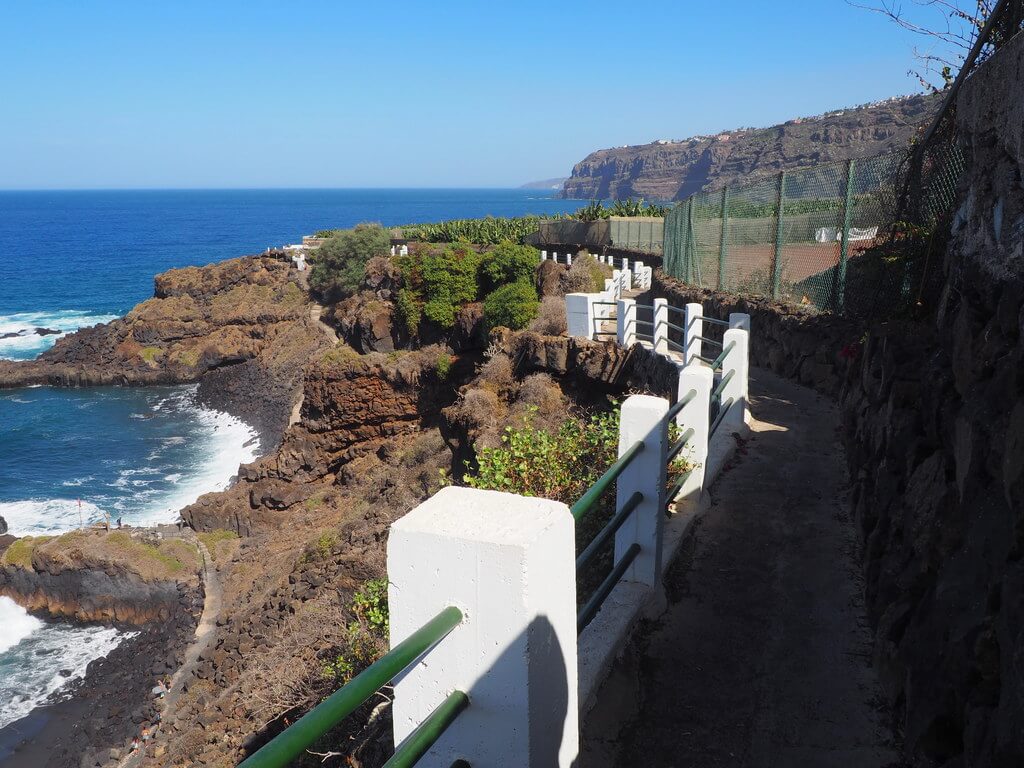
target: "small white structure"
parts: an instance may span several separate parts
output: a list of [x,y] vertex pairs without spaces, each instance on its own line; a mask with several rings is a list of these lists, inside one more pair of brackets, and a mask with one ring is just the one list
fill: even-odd
[[403,640],[448,606],[459,607],[465,620],[396,682],[393,710],[394,741],[399,745],[455,689],[467,693],[471,703],[416,765],[431,768],[449,768],[457,758],[476,766],[570,767],[578,757],[579,743],[574,519],[564,503],[463,487],[446,487],[393,524],[387,544],[391,646]]
[[295,253],[290,257],[298,271],[305,271],[306,267],[305,253],[300,251],[300,252]]

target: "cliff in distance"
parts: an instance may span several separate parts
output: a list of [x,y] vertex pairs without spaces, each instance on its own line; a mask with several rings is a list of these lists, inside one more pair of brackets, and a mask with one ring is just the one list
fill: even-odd
[[561,197],[584,199],[620,199],[642,197],[651,200],[680,200],[698,192],[778,172],[841,160],[866,158],[907,146],[911,138],[937,111],[940,97],[935,95],[919,95],[893,99],[813,117],[792,119],[783,124],[765,128],[727,131],[710,136],[697,136],[681,140],[660,140],[644,145],[618,147],[595,151],[575,165],[563,188]]

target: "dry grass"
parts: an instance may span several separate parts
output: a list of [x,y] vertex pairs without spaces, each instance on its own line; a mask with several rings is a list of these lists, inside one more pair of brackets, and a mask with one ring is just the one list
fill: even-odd
[[135,573],[146,581],[181,580],[194,580],[201,564],[196,546],[179,539],[162,539],[150,534],[120,530],[108,532],[100,530],[71,531],[58,537],[41,537],[19,540],[4,554],[4,561],[9,563],[12,556],[19,567],[32,567],[33,559],[42,560],[47,568],[73,568],[85,566],[108,569],[121,569]]
[[567,322],[565,304],[565,298],[556,296],[546,296],[541,300],[538,315],[528,326],[528,330],[545,335],[560,335],[567,332]]
[[222,529],[217,529],[209,532],[198,532],[197,536],[210,554],[211,559],[215,562],[220,558],[230,556],[230,552],[234,549],[234,544],[239,538],[237,533],[233,531]]
[[30,570],[32,569],[32,555],[36,547],[54,538],[49,536],[41,536],[37,537],[27,536],[18,539],[11,544],[0,559],[0,564],[14,566]]
[[612,268],[598,262],[585,251],[581,251],[573,261],[572,265],[565,273],[563,285],[565,293],[581,292],[586,293],[601,292],[604,288],[604,280],[612,277]]

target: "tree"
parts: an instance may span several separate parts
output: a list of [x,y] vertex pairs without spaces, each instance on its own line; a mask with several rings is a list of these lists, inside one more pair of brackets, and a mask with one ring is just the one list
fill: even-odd
[[390,234],[378,224],[359,224],[353,229],[340,231],[318,248],[312,259],[313,264],[310,276],[310,286],[320,299],[326,303],[332,303],[356,292],[363,280],[367,263],[371,258],[389,255]]
[[[931,45],[928,49],[914,48],[914,56],[921,64],[920,68],[908,70],[926,88],[936,92],[949,87],[962,67],[986,23],[998,5],[997,0],[913,0],[913,5],[922,10],[913,20],[908,16],[900,0],[880,0],[876,3],[866,5],[848,0],[851,5],[882,14],[902,28],[929,41]],[[1024,11],[1023,0],[1009,0],[989,38],[982,49],[975,64],[980,63],[1020,29]]]

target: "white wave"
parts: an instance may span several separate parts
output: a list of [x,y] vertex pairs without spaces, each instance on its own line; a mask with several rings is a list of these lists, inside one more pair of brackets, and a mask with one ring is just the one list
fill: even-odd
[[[161,406],[170,406],[193,414],[198,422],[195,436],[188,441],[197,443],[193,466],[164,477],[167,482],[173,483],[174,489],[148,502],[140,514],[131,516],[134,524],[152,524],[176,522],[179,510],[196,501],[202,494],[227,488],[237,473],[239,465],[251,462],[258,457],[260,443],[257,432],[246,423],[228,414],[198,405],[195,401],[197,387],[189,387],[161,402]],[[172,437],[164,439],[169,445],[184,442],[186,438]]]
[[104,520],[104,511],[93,503],[83,500],[79,503],[76,499],[47,499],[45,500],[22,500],[6,502],[0,502],[0,516],[6,520],[11,534],[17,536],[25,536],[54,535],[79,528],[81,523],[87,526]]
[[65,481],[62,482],[62,486],[69,487],[75,487],[80,486],[95,479],[92,475],[86,476]]
[[[56,310],[49,312],[26,312],[0,316],[0,336],[10,333],[21,334],[10,338],[0,339],[0,359],[32,359],[53,345],[56,340],[76,330],[117,319],[117,315],[91,313],[83,310]],[[60,331],[60,333],[42,336],[35,333],[35,328],[46,328]]]
[[0,596],[0,654],[4,653],[28,637],[35,631],[43,626],[42,621],[28,614],[26,610],[7,597]]
[[[124,640],[134,636],[138,633],[123,633],[114,628],[57,623],[45,623],[31,616],[9,598],[0,597],[0,728],[21,718],[42,703],[65,698],[70,684],[83,678],[89,663],[108,654]],[[5,639],[15,637],[12,626],[20,627],[23,633],[20,638],[5,647]]]
[[[257,432],[242,421],[225,413],[200,406],[196,402],[196,386],[182,388],[162,401],[162,405],[190,417],[194,424],[187,437],[175,436],[160,439],[165,446],[188,444],[188,455],[182,460],[119,470],[114,480],[103,484],[117,492],[109,495],[82,493],[81,522],[87,525],[103,522],[108,512],[112,523],[119,517],[133,525],[150,525],[176,522],[183,507],[193,503],[203,494],[227,488],[241,465],[257,459],[260,443]],[[52,535],[76,529],[81,524],[77,499],[53,498],[0,502],[0,516],[5,517],[13,535]],[[86,477],[65,481],[65,485],[84,485],[94,478]]]

